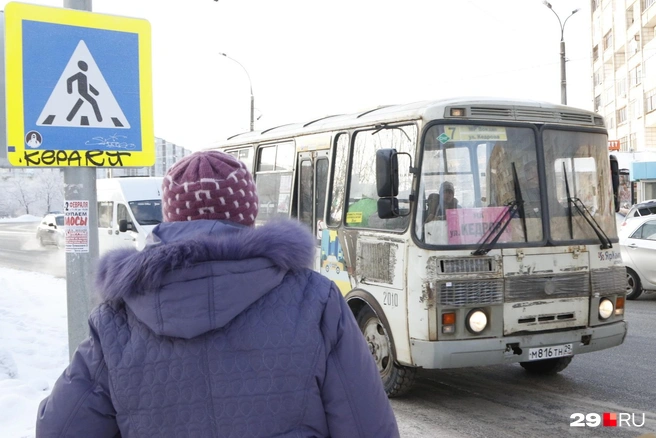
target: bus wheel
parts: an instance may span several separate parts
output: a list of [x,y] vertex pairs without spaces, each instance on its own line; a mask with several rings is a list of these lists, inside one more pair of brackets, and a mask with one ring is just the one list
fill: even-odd
[[366,306],[359,312],[357,319],[358,324],[364,336],[370,351],[374,359],[381,376],[386,394],[390,397],[394,397],[402,395],[411,389],[416,373],[416,369],[411,367],[406,367],[396,364],[390,339],[386,328],[370,307]]
[[572,360],[573,356],[541,360],[536,361],[520,362],[520,365],[528,372],[533,374],[548,375],[556,374],[564,370],[569,365]]

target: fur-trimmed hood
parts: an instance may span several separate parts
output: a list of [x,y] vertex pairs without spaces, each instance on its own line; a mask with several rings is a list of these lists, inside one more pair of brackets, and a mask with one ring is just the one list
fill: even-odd
[[253,303],[279,285],[288,271],[298,271],[311,266],[314,255],[313,235],[301,224],[290,220],[270,222],[258,228],[245,227],[224,221],[196,220],[198,221],[162,223],[153,230],[149,244],[142,252],[135,249],[121,249],[109,252],[100,259],[95,280],[97,289],[103,301],[124,301],[137,317],[157,334],[185,338],[191,338],[211,330],[222,327]]

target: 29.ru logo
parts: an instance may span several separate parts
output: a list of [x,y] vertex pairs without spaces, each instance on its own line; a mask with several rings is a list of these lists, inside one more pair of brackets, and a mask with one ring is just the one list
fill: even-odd
[[590,413],[586,414],[578,413],[573,413],[570,417],[573,421],[569,422],[571,427],[597,427],[601,425],[604,427],[642,427],[645,423],[645,414],[642,412],[642,422],[638,424],[640,420],[639,414],[629,413],[614,413],[604,412],[603,416],[596,413]]

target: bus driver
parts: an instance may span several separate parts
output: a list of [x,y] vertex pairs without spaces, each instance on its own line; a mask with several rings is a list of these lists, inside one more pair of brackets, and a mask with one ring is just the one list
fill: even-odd
[[428,214],[426,222],[429,222],[440,219],[444,219],[446,214],[446,210],[460,208],[457,198],[454,195],[454,185],[448,181],[444,181],[441,185],[439,194],[435,193],[429,195],[427,200],[428,208]]

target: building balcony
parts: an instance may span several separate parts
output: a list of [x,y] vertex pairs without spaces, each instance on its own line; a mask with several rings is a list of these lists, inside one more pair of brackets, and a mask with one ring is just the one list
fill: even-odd
[[656,26],[656,0],[644,0],[644,11],[642,14],[642,27],[652,27]]

